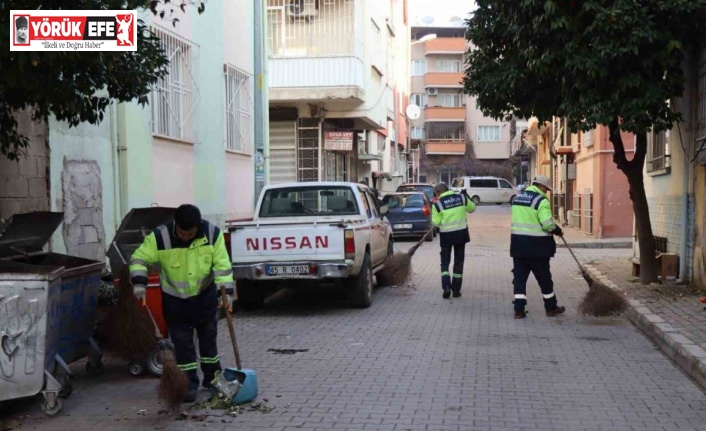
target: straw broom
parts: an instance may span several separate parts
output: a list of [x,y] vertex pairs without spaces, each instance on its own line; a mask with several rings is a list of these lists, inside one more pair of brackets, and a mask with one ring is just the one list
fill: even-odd
[[619,314],[627,308],[627,301],[620,293],[597,280],[592,279],[576,257],[573,251],[563,236],[560,237],[576,262],[581,272],[582,276],[589,286],[589,290],[581,302],[578,307],[578,313],[587,316],[594,316],[598,317]]
[[189,385],[188,377],[185,372],[178,368],[174,354],[169,342],[163,339],[160,343],[161,358],[163,370],[158,388],[158,396],[167,406],[170,411],[177,411],[183,402],[188,391]]
[[413,246],[406,252],[399,252],[387,257],[384,263],[384,268],[378,273],[386,282],[386,284],[394,286],[403,286],[409,279],[411,275],[411,260],[416,251],[424,242],[428,235],[431,235],[433,228],[422,237],[422,239]]

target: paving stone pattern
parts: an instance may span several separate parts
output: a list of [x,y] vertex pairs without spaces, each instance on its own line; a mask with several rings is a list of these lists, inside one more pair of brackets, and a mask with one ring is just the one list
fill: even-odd
[[[529,318],[519,321],[512,319],[511,260],[509,256],[509,212],[507,207],[482,207],[471,218],[473,243],[468,248],[462,299],[441,299],[438,240],[423,245],[414,257],[415,288],[377,289],[372,307],[364,310],[347,309],[336,294],[302,292],[265,310],[238,315],[237,328],[244,366],[257,369],[261,393],[259,400],[274,408],[270,413],[247,412],[234,419],[210,418],[204,421],[175,421],[172,415],[160,414],[155,394],[156,378],[131,378],[120,361],[109,362],[103,378],[88,379],[76,363],[75,393],[66,401],[64,415],[51,419],[42,417],[34,403],[24,402],[15,406],[25,430],[199,430],[665,430],[702,430],[706,421],[706,395],[625,318],[595,319],[578,318],[574,308],[587,289],[567,251],[561,249],[553,263],[558,300],[569,307],[567,315],[551,319],[544,315],[540,291],[533,278],[529,286]],[[625,258],[625,249],[586,250],[579,251],[585,261],[602,257]],[[224,321],[219,334],[223,363],[234,364]],[[278,354],[267,349],[309,349],[292,355]],[[396,245],[401,249],[411,246],[411,241]],[[139,409],[147,409],[146,415],[137,414]]]

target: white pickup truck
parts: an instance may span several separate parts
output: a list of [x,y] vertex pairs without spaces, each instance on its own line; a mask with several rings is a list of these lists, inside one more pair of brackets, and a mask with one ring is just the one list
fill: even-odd
[[392,229],[386,217],[388,208],[379,204],[372,191],[366,185],[343,182],[308,182],[282,184],[264,187],[256,206],[254,220],[247,222],[230,223],[227,227],[230,234],[230,249],[238,299],[243,308],[249,309],[261,307],[267,294],[283,287],[294,287],[317,281],[331,282],[342,281],[349,294],[350,303],[355,307],[368,308],[372,302],[373,275],[382,269],[386,257],[393,253]]

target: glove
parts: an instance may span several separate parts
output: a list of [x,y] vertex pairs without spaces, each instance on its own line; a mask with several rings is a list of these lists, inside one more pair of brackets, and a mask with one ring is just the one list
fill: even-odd
[[460,193],[461,194],[467,197],[468,197],[468,194],[466,189],[464,188],[463,187]]
[[563,237],[563,230],[558,226],[556,226],[556,227],[551,233],[558,236]]
[[144,300],[146,296],[146,287],[142,285],[135,285],[133,294],[136,299],[140,300]]

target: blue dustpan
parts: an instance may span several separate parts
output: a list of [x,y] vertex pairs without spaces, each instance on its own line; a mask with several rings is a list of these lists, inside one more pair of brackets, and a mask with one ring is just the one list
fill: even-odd
[[223,377],[228,381],[238,380],[242,386],[235,396],[233,402],[238,405],[252,401],[258,396],[258,388],[257,375],[255,371],[250,369],[225,368],[223,372]]
[[[232,317],[230,312],[226,306],[226,316],[236,361],[237,368],[225,368],[223,372],[223,377],[230,382],[237,380],[242,386],[235,395],[234,400],[235,405],[249,402],[256,398],[258,394],[258,389],[257,376],[255,371],[250,369],[242,369],[235,333]],[[224,286],[221,286],[221,295],[225,305],[228,305],[227,294]]]

